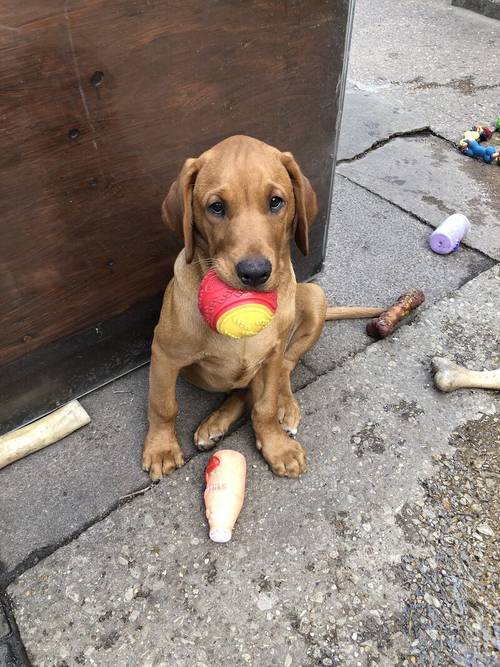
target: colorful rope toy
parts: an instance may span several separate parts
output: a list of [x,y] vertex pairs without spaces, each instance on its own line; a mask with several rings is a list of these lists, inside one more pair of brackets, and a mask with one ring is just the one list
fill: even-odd
[[232,288],[221,280],[212,268],[204,277],[200,284],[198,296],[198,307],[205,321],[209,327],[219,333],[234,339],[256,335],[270,324],[277,307],[277,292],[262,292],[254,290],[240,290]]
[[482,158],[484,162],[489,163],[496,162],[500,167],[500,149],[496,147],[485,145],[485,142],[489,141],[495,130],[500,132],[500,116],[496,122],[496,126],[494,130],[486,126],[478,125],[473,126],[470,130],[465,131],[458,144],[459,150],[465,155],[472,157],[478,157]]

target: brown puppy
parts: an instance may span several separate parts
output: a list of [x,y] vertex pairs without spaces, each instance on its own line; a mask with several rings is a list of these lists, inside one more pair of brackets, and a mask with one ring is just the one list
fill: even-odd
[[[194,384],[207,390],[230,393],[222,406],[201,423],[194,436],[197,447],[204,450],[212,448],[249,407],[258,448],[276,475],[297,477],[306,470],[306,454],[301,444],[289,436],[296,434],[301,413],[291,390],[290,375],[302,355],[313,346],[321,334],[328,310],[324,291],[315,284],[296,284],[290,257],[290,241],[293,236],[304,255],[308,253],[308,230],[317,213],[316,196],[310,184],[291,155],[249,137],[235,136],[221,142],[197,158],[187,160],[163,203],[162,216],[166,225],[184,239],[184,249],[176,260],[173,277],[166,290],[159,322],[155,330],[150,371],[149,430],[144,444],[143,466],[155,481],[183,464],[183,455],[176,438],[175,421],[177,413],[176,380],[179,373]],[[197,298],[200,281],[211,266],[227,284],[239,289],[248,287],[265,291],[278,290],[278,308],[270,325],[256,336],[237,340],[227,338],[209,329],[198,311]],[[381,309],[340,310],[340,316],[369,316],[380,313]],[[335,309],[330,309],[328,320],[339,316]]]

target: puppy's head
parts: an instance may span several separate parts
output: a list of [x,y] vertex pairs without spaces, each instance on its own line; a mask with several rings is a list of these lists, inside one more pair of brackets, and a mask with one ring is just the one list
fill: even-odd
[[196,248],[202,255],[210,260],[222,280],[236,288],[251,288],[265,291],[277,288],[283,262],[288,261],[290,240],[293,236],[303,255],[308,255],[308,232],[317,212],[316,196],[307,178],[303,175],[292,154],[282,152],[260,141],[244,136],[234,136],[221,142],[197,158],[186,161],[177,179],[172,185],[162,205],[162,217],[167,226],[184,240],[186,262],[191,262]]

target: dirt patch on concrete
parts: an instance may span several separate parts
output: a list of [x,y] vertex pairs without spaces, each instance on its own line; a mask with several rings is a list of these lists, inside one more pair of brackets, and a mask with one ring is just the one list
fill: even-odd
[[404,524],[411,522],[413,531],[405,530],[407,540],[415,532],[416,551],[425,550],[426,556],[406,555],[397,569],[397,576],[408,593],[405,607],[403,629],[409,637],[412,647],[411,664],[435,666],[448,664],[487,667],[497,663],[500,641],[500,629],[496,622],[498,615],[500,553],[497,538],[500,516],[500,417],[484,416],[476,421],[470,421],[451,435],[450,443],[457,448],[454,456],[435,456],[437,474],[423,483],[425,499],[411,508],[405,507]]

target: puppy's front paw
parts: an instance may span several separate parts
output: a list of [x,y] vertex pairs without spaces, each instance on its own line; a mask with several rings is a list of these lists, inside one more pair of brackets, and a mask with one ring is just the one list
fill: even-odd
[[257,441],[257,447],[261,450],[264,457],[274,474],[278,476],[284,476],[292,478],[297,478],[307,470],[306,452],[300,443],[294,440],[282,433],[275,436],[274,435],[270,441],[262,442]]
[[176,440],[162,441],[158,438],[151,438],[148,436],[145,441],[143,453],[143,470],[148,472],[152,481],[158,481],[176,469],[184,465],[184,459],[183,454]]

